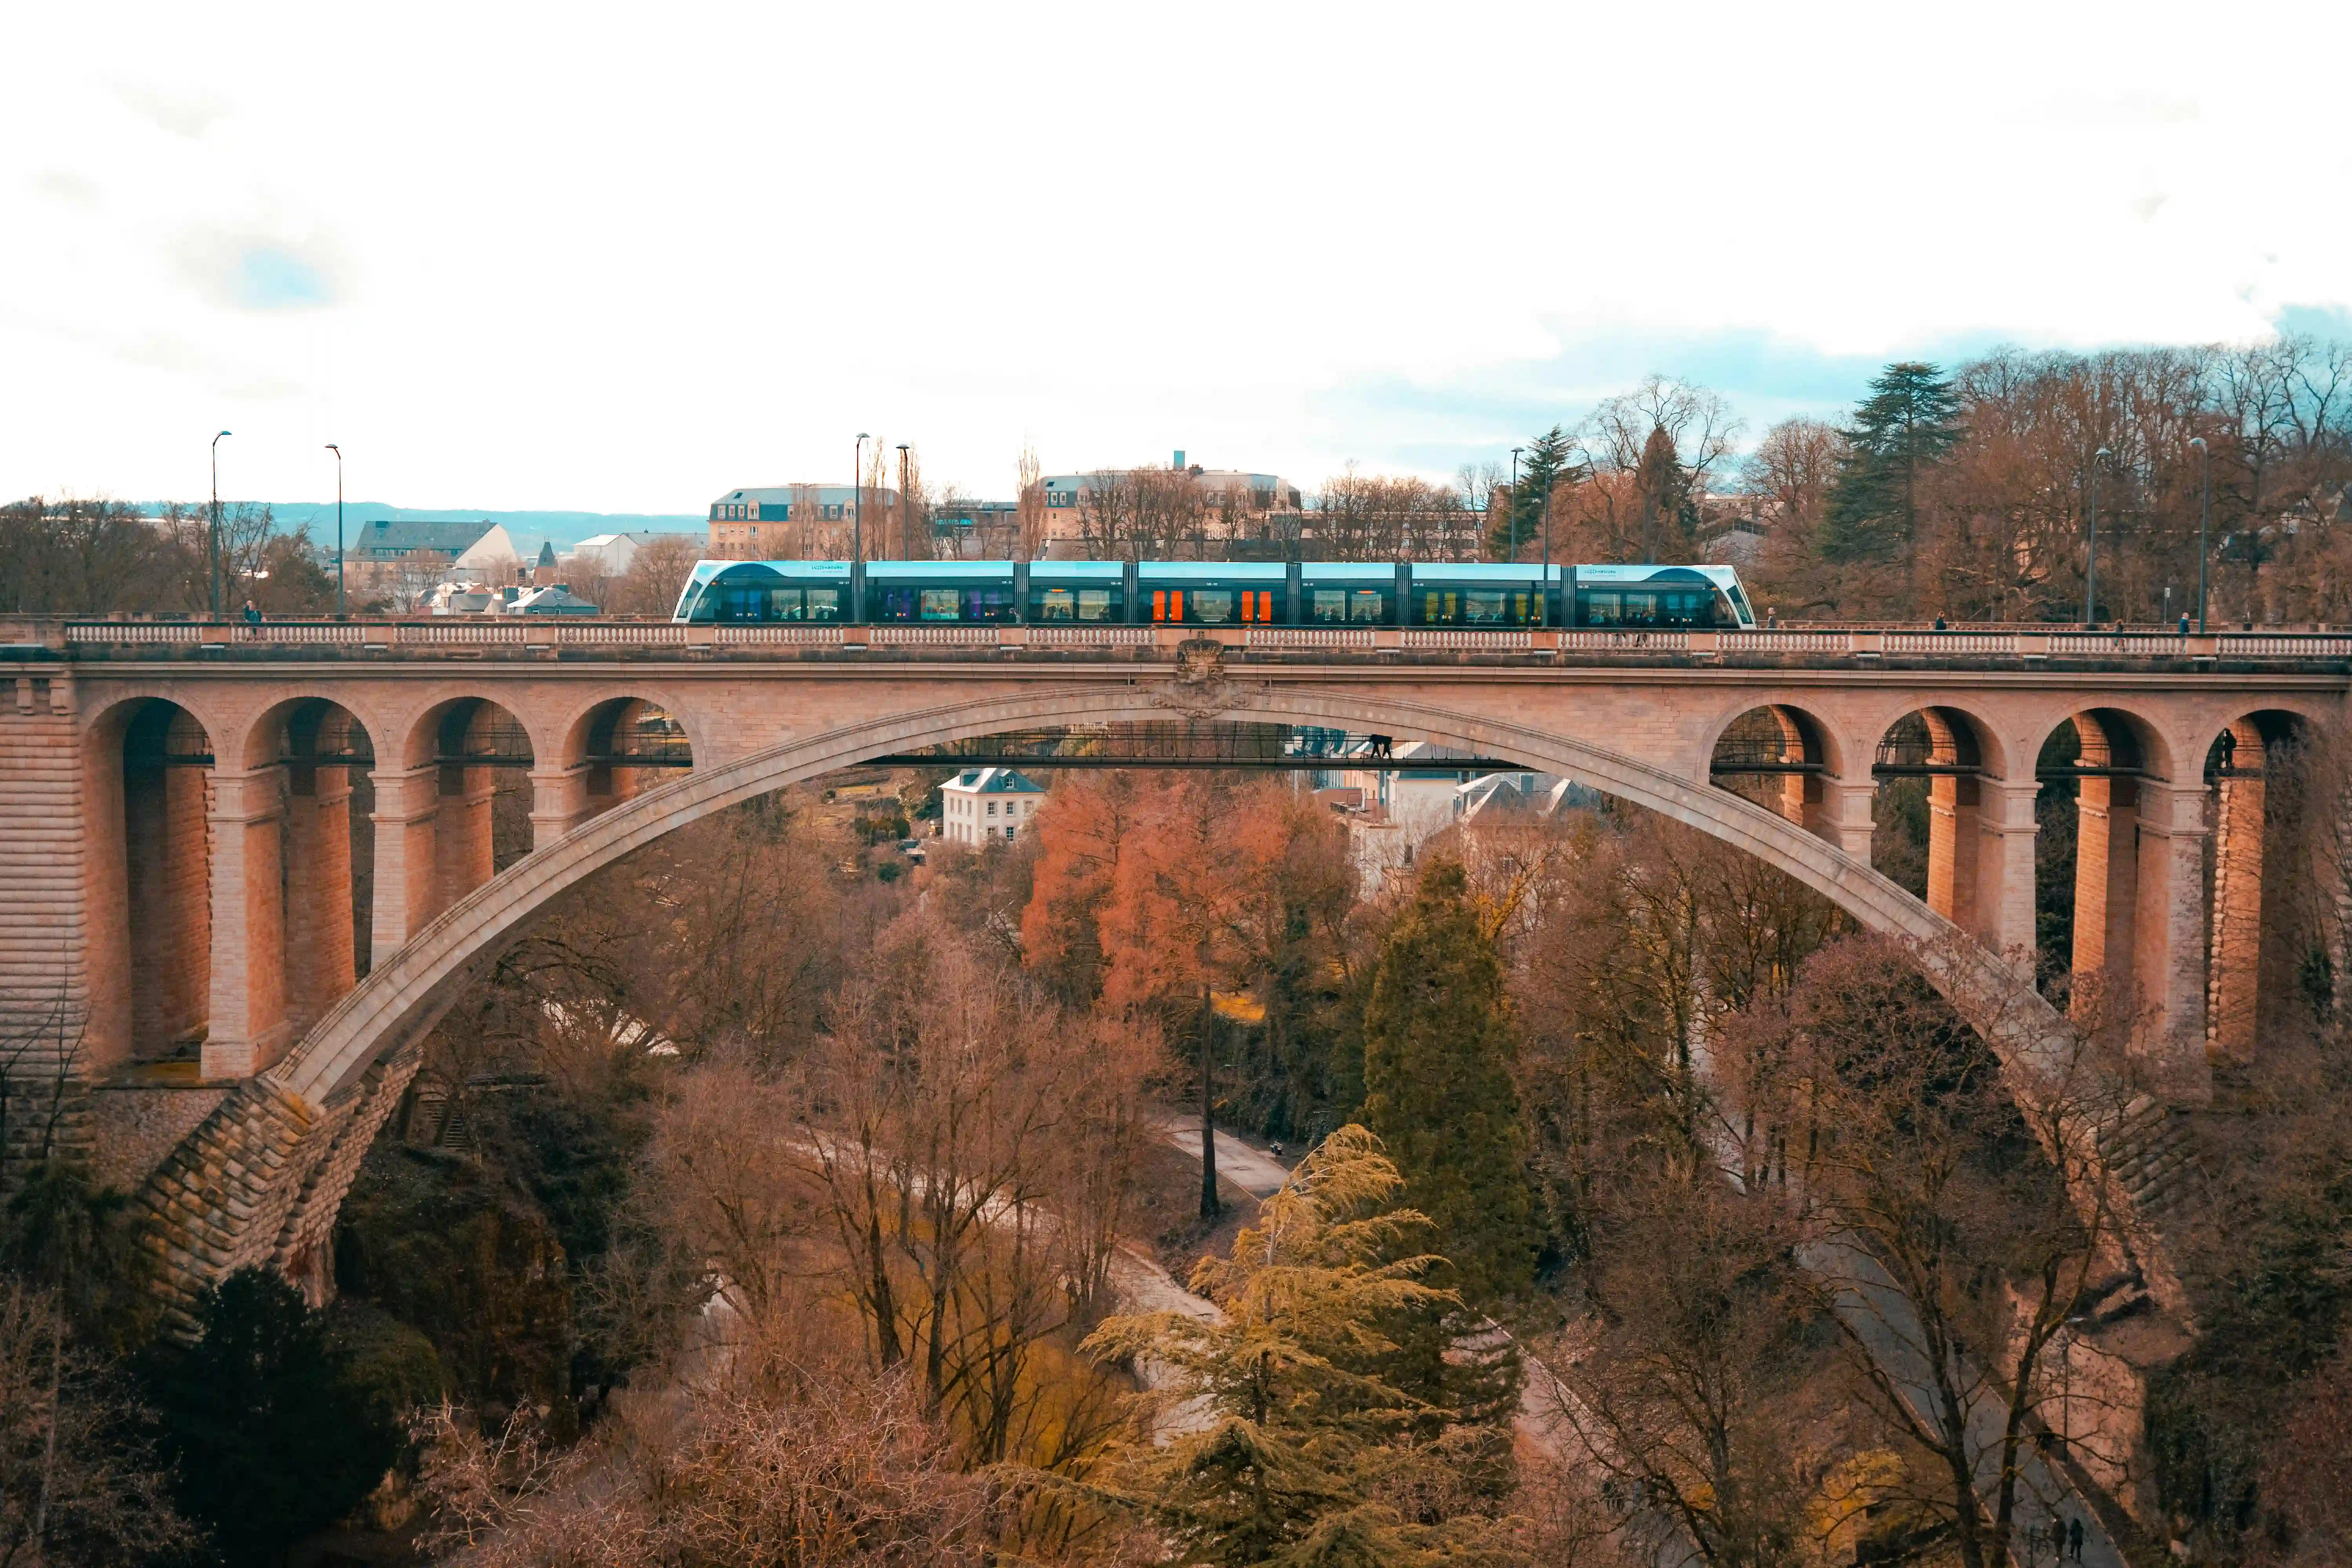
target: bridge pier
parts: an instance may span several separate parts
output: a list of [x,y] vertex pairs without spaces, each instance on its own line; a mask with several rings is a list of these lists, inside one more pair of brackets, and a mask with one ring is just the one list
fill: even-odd
[[2231,744],[2226,771],[2218,782],[2214,801],[2214,847],[2207,1025],[2208,1047],[2214,1057],[2242,1061],[2252,1054],[2256,1035],[2264,879],[2263,867],[2267,803],[2263,768],[2266,752],[2262,733],[2252,720],[2242,720],[2228,727]]
[[1979,779],[1979,828],[1975,908],[1977,935],[2030,981],[2035,964],[2035,848],[2038,827],[2035,812],[2040,783],[2030,775],[2025,779]]
[[2142,778],[2137,784],[2138,847],[2135,889],[2133,973],[2136,999],[2147,1017],[2138,1032],[2145,1052],[2156,1059],[2169,1099],[2199,1103],[2210,1096],[2210,1078],[2206,1047],[2206,977],[2204,873],[2207,796],[2202,784],[2180,785]]
[[1931,909],[1967,931],[1977,927],[1979,866],[1983,839],[1980,784],[1973,775],[1937,775],[1930,782],[1927,901]]
[[2078,781],[2076,851],[2072,962],[2076,1014],[2129,1005],[2128,991],[2137,960],[2134,931],[2139,854],[2137,781],[2129,777],[2085,776]]
[[1876,828],[1874,811],[1877,792],[1876,779],[1866,777],[1861,783],[1845,778],[1822,779],[1822,802],[1815,822],[1809,824],[1815,832],[1846,853],[1868,864]]
[[[165,765],[161,724],[135,722],[118,753],[95,759],[114,777],[93,792],[93,807],[102,819],[95,862],[121,878],[121,904],[94,911],[93,931],[107,925],[97,944],[108,955],[109,995],[93,1011],[92,1034],[103,1041],[100,1056],[136,1061],[159,1058],[206,1033],[210,1016],[213,902],[208,882],[214,872],[211,770]],[[158,703],[158,721],[180,711]]]
[[573,829],[592,814],[588,795],[588,768],[583,764],[534,769],[529,775],[533,792],[533,807],[530,815],[534,849],[546,847]]
[[202,1047],[202,1073],[205,1079],[243,1079],[269,1065],[291,1037],[286,1006],[286,921],[282,896],[282,771],[274,766],[239,773],[216,767],[213,771],[209,1029]]
[[287,1009],[291,1035],[303,1034],[357,983],[352,897],[351,785],[348,768],[297,763],[290,768],[287,798],[285,899]]
[[430,916],[435,880],[435,825],[439,806],[436,767],[429,764],[410,768],[379,766],[370,773],[376,802],[373,815],[374,857],[371,921],[371,952],[376,963],[397,952]]
[[428,919],[437,915],[488,881],[494,873],[492,809],[496,790],[494,770],[488,765],[443,763],[436,769],[438,805],[434,823],[435,884]]

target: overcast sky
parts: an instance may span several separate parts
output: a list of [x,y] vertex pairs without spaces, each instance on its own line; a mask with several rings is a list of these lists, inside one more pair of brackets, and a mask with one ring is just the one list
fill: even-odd
[[287,500],[332,496],[331,440],[348,453],[350,495],[410,506],[692,511],[731,485],[845,478],[858,431],[917,444],[931,479],[1005,496],[1024,440],[1050,470],[1189,457],[1314,481],[1346,462],[1444,476],[1655,369],[1716,384],[1750,422],[1843,404],[1883,359],[1984,348],[2253,338],[2293,321],[2352,325],[2352,5],[989,5],[498,6],[6,5],[0,23],[0,494],[204,495],[208,438],[220,427],[224,495]]

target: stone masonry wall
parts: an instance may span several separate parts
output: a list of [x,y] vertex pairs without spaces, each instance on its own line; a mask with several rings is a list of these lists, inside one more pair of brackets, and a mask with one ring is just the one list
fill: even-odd
[[[5,1185],[5,1164],[33,1130],[23,1112],[37,1098],[45,1110],[52,1103],[62,1063],[78,1069],[90,996],[83,932],[85,855],[79,757],[71,685],[61,670],[56,679],[22,677],[0,684],[0,887],[7,895],[0,900],[0,1072],[9,1079],[0,1099],[15,1125],[0,1126],[0,1188]],[[68,1128],[67,1142],[78,1142],[76,1130]]]
[[92,1173],[99,1184],[127,1192],[136,1192],[178,1145],[213,1112],[229,1094],[227,1087],[216,1085],[99,1084],[89,1092],[88,1123]]

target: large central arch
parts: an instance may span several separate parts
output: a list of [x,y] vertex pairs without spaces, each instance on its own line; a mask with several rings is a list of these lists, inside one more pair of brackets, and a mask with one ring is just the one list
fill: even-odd
[[[1146,685],[1047,687],[1004,697],[906,711],[813,734],[696,771],[598,816],[529,856],[447,910],[376,966],[267,1077],[274,1089],[317,1114],[355,1096],[376,1061],[427,1031],[511,938],[553,899],[594,872],[678,827],[749,799],[869,757],[1022,728],[1160,719],[1192,703]],[[1916,944],[1931,982],[1991,1041],[2013,1071],[2032,1075],[2053,1061],[2069,1035],[2065,1024],[2008,964],[1890,880],[1802,826],[1705,782],[1687,779],[1588,742],[1363,689],[1269,686],[1219,694],[1247,717],[1414,735],[1547,768],[1671,817],[1755,855],[1832,900],[1864,927]]]

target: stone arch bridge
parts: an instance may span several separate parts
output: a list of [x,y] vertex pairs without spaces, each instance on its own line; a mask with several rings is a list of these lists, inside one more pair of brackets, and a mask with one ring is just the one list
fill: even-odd
[[[2352,681],[2352,637],[2124,636],[2042,631],[1651,633],[1262,629],[1201,636],[1147,628],[877,628],[428,622],[229,625],[118,621],[0,624],[0,1064],[19,1113],[0,1135],[22,1142],[35,1090],[51,1084],[97,1168],[142,1196],[178,1301],[236,1267],[268,1262],[324,1291],[331,1226],[362,1155],[404,1091],[423,1036],[524,925],[567,888],[670,830],[755,795],[866,758],[1013,730],[1195,716],[1381,731],[1561,773],[1739,846],[1830,897],[1866,927],[1917,942],[1937,983],[2021,1071],[2067,1033],[2032,984],[2038,795],[2060,773],[2077,797],[2074,968],[2129,984],[2143,1010],[2137,1047],[2179,1100],[2202,1094],[2209,1055],[2251,1045],[2265,878],[2261,756],[2297,731],[2342,725]],[[1924,900],[1871,867],[1874,801],[1885,780],[1926,780],[1931,830]],[[528,772],[528,821],[493,821],[497,769]]]

